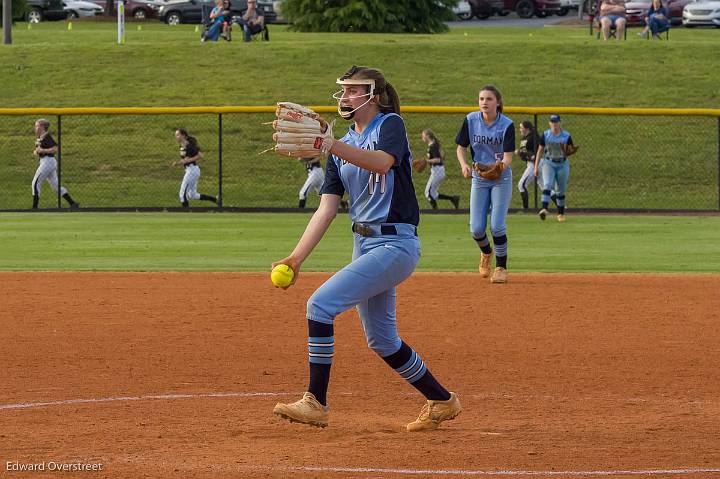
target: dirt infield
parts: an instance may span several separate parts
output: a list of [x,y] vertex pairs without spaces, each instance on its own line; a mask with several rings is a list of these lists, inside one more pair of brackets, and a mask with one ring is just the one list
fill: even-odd
[[[0,273],[3,296],[0,314],[0,477],[304,477],[333,478],[468,477],[720,477],[720,275],[589,275],[513,274],[508,285],[492,285],[473,274],[417,274],[400,287],[398,314],[401,336],[421,354],[435,375],[460,397],[465,409],[460,416],[433,433],[407,434],[403,427],[419,413],[423,399],[368,349],[354,311],[344,314],[335,322],[336,352],[329,397],[332,410],[329,427],[323,430],[282,422],[270,413],[275,402],[297,399],[307,384],[305,300],[327,275],[303,273],[299,284],[285,292],[271,287],[267,274],[135,273]],[[56,472],[57,467],[81,467],[101,466],[101,472]],[[43,465],[45,472],[18,472],[29,465]]]

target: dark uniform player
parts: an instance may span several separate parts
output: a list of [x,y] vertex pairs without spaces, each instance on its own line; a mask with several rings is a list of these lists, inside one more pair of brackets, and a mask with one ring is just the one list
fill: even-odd
[[74,201],[70,196],[67,190],[59,184],[57,173],[57,163],[55,156],[58,150],[57,144],[49,132],[50,122],[44,119],[40,119],[35,122],[35,133],[36,135],[35,148],[32,153],[39,158],[39,164],[32,181],[33,209],[38,209],[41,188],[43,181],[47,181],[53,189],[57,192],[59,187],[62,196],[68,203],[71,209],[75,209],[79,208],[79,204]]
[[459,196],[450,196],[439,193],[440,184],[444,181],[446,174],[440,144],[432,130],[427,129],[422,132],[421,137],[424,142],[428,144],[427,153],[427,161],[430,166],[430,176],[426,185],[424,194],[430,203],[433,209],[437,209],[437,199],[449,200],[453,205],[455,209],[459,209]]
[[176,140],[180,143],[180,155],[181,159],[174,163],[184,165],[185,172],[179,192],[179,197],[183,207],[189,208],[189,199],[207,201],[217,203],[217,199],[213,196],[198,193],[197,188],[201,172],[197,163],[203,156],[196,139],[188,134],[186,130],[182,129],[178,129],[175,133]]

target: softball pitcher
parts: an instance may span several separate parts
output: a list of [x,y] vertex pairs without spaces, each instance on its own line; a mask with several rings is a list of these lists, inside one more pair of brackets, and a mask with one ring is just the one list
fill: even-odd
[[197,187],[201,172],[197,163],[203,156],[199,146],[195,137],[190,136],[185,129],[180,128],[175,131],[175,137],[180,145],[180,160],[173,163],[177,165],[183,165],[185,169],[184,175],[179,192],[179,196],[181,203],[184,208],[189,208],[189,199],[208,201],[217,203],[217,198],[213,196],[198,193]]
[[537,215],[544,221],[548,213],[547,209],[551,198],[553,185],[555,189],[555,193],[558,210],[557,221],[562,222],[566,220],[565,211],[565,198],[569,177],[570,168],[567,157],[578,149],[573,144],[570,133],[562,129],[560,115],[552,114],[549,121],[550,128],[546,130],[540,140],[540,144],[535,159],[534,170],[536,175],[541,169],[543,182],[542,208]]
[[307,178],[299,192],[299,203],[298,208],[305,208],[308,193],[311,189],[320,194],[324,179],[323,171],[319,159],[313,158],[304,158],[300,160],[304,163],[307,173]]
[[426,185],[424,194],[430,203],[433,209],[437,209],[437,199],[449,200],[453,205],[455,209],[459,209],[459,196],[450,196],[439,193],[440,184],[444,181],[446,174],[443,160],[444,156],[440,147],[440,144],[432,130],[426,129],[421,134],[422,141],[428,145],[427,152],[427,162],[431,165],[430,176]]
[[353,307],[357,308],[368,344],[386,363],[428,400],[416,421],[407,425],[407,431],[435,430],[444,420],[454,419],[462,409],[456,394],[447,391],[434,377],[418,354],[398,336],[396,320],[396,286],[412,274],[420,257],[420,242],[417,235],[419,209],[413,186],[411,167],[412,157],[403,119],[398,115],[399,99],[395,90],[379,70],[354,66],[336,81],[343,89],[335,94],[340,117],[354,122],[342,140],[329,139],[329,154],[320,205],[292,253],[272,265],[285,264],[292,268],[297,279],[302,264],[322,238],[336,215],[341,198],[346,191],[349,195],[354,247],[352,262],[339,271],[316,290],[307,303],[308,339],[310,374],[308,390],[298,402],[275,405],[274,414],[288,420],[324,427],[328,424],[327,390],[334,353],[334,322],[337,315]]
[[[479,111],[468,114],[456,138],[458,160],[465,178],[472,178],[472,184],[470,202],[470,228],[472,236],[481,250],[479,270],[482,277],[490,277],[490,264],[493,251],[486,234],[488,212],[492,203],[490,215],[490,228],[495,249],[496,266],[491,277],[491,283],[506,283],[508,279],[507,267],[508,243],[506,232],[506,218],[512,195],[512,173],[511,166],[513,154],[515,150],[515,130],[512,120],[502,114],[503,100],[500,91],[492,85],[486,85],[479,93]],[[467,162],[467,154],[469,146],[473,164],[472,171]],[[485,170],[496,173],[491,177],[486,175]]]
[[73,200],[66,189],[59,184],[57,172],[57,163],[55,156],[58,150],[57,144],[49,133],[50,122],[45,119],[38,119],[34,125],[35,133],[36,137],[33,155],[39,158],[39,164],[32,181],[32,188],[33,202],[32,209],[38,209],[41,188],[43,181],[47,181],[56,193],[60,187],[61,196],[68,202],[70,209],[75,209],[79,208],[79,204]]

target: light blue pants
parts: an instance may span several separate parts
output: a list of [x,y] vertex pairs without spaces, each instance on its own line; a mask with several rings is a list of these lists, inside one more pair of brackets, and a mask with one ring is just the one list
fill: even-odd
[[548,203],[550,202],[550,193],[545,193],[555,188],[555,195],[562,201],[558,201],[558,206],[565,206],[565,196],[569,179],[569,171],[570,173],[569,161],[558,162],[554,162],[550,160],[542,159],[543,194],[542,201]]
[[470,231],[474,238],[480,238],[486,234],[488,212],[491,205],[490,218],[490,228],[492,236],[503,236],[506,232],[506,219],[512,195],[512,175],[504,175],[500,180],[493,182],[473,178],[470,199]]
[[382,357],[388,356],[400,350],[401,342],[397,332],[396,315],[396,286],[410,276],[414,270],[421,254],[420,243],[413,225],[395,224],[399,234],[393,235],[366,237],[354,234],[353,261],[335,274],[317,289],[307,302],[307,317],[311,320],[332,325],[336,316],[354,306],[357,308],[369,347]]

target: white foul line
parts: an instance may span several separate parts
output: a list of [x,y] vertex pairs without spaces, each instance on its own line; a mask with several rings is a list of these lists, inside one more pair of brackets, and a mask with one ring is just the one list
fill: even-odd
[[264,392],[244,393],[240,393],[210,393],[188,394],[166,394],[158,395],[128,396],[97,398],[83,399],[74,399],[43,402],[33,402],[13,404],[0,404],[0,410],[25,409],[51,406],[55,406],[77,404],[100,403],[122,401],[138,401],[163,399],[168,400],[173,399],[212,398],[237,397],[257,397],[286,396],[294,393],[280,393]]
[[700,474],[720,474],[720,468],[693,468],[671,469],[623,470],[572,471],[539,471],[517,470],[498,470],[494,471],[472,470],[433,470],[378,468],[316,467],[296,467],[288,469],[291,471],[343,473],[372,473],[433,476],[438,475],[443,476],[448,475],[471,476],[500,477],[541,476],[583,477],[598,476],[647,475],[677,475]]

